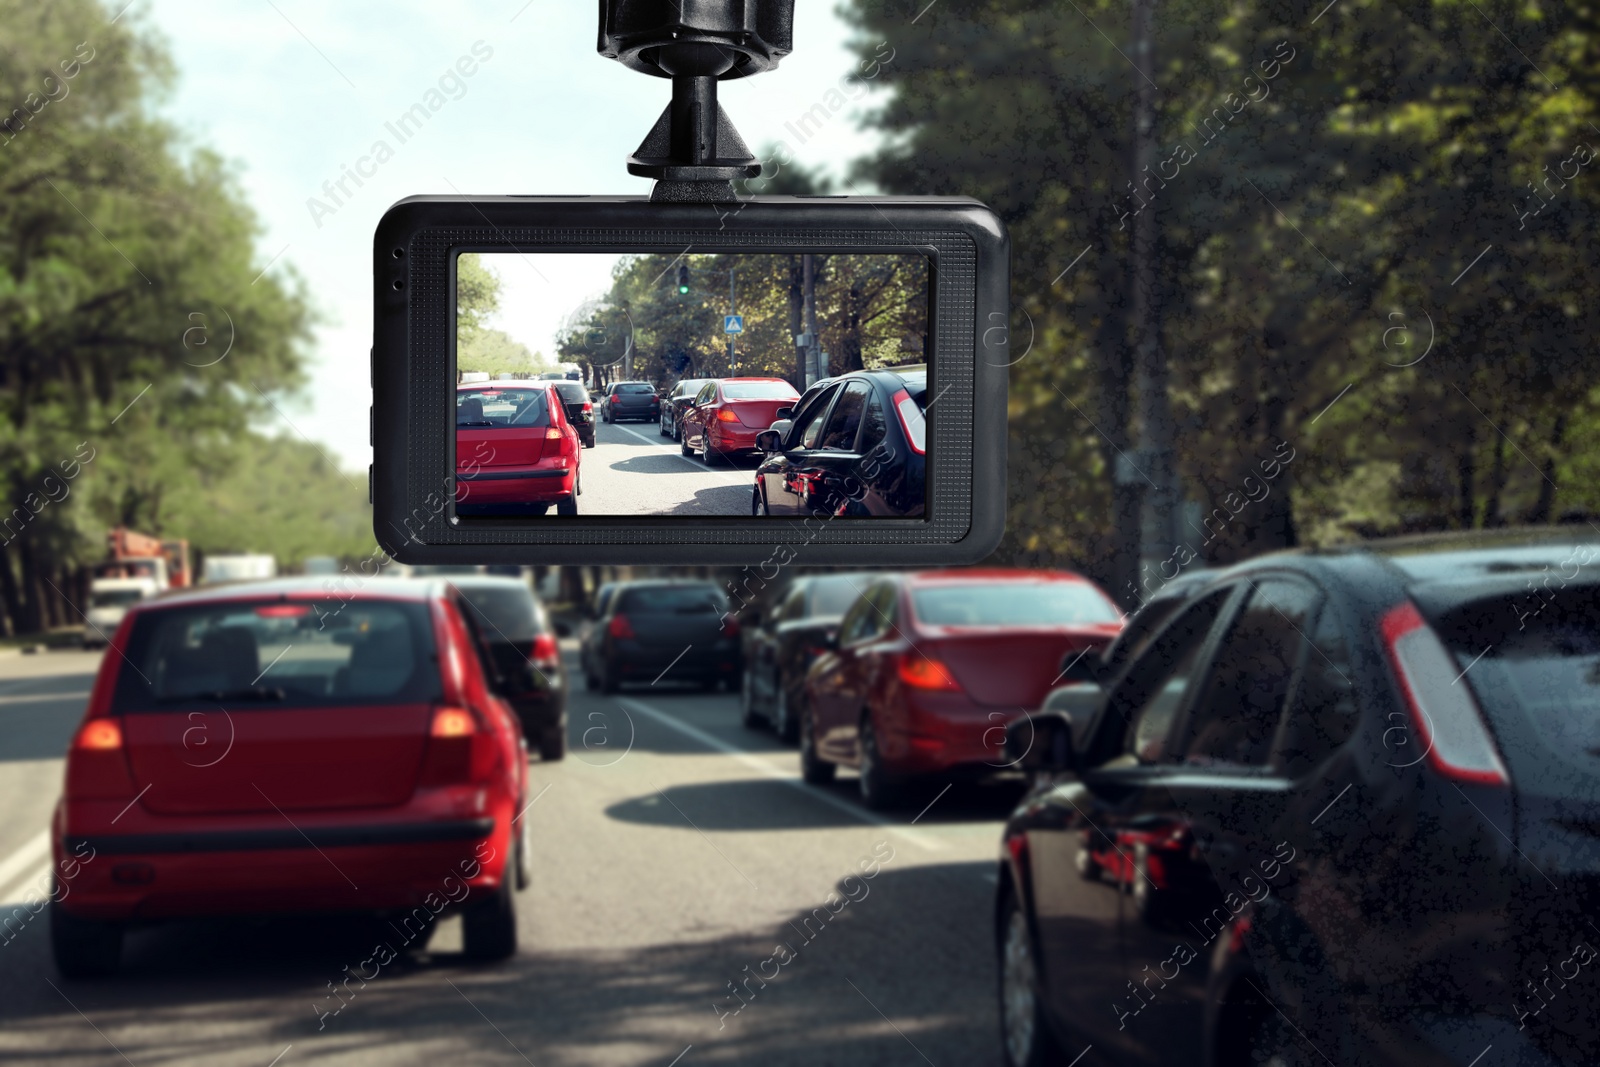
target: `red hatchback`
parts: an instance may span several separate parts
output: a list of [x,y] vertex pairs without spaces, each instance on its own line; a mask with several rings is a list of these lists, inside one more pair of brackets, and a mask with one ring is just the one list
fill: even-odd
[[442,911],[462,913],[466,955],[480,959],[504,958],[517,948],[513,888],[527,883],[526,837],[513,826],[528,789],[525,747],[512,709],[492,693],[470,614],[446,583],[382,580],[336,597],[304,578],[186,593],[132,607],[112,639],[66,761],[64,793],[54,815],[52,841],[59,870],[75,870],[70,883],[50,907],[52,944],[58,968],[69,977],[108,973],[118,966],[123,930],[133,923],[207,915],[365,911],[391,913],[395,953],[426,933]]
[[732,454],[752,454],[758,452],[755,436],[785,416],[779,412],[793,407],[800,395],[785,379],[772,377],[723,378],[708,382],[689,406],[685,406],[682,417],[681,450],[684,455],[698,454],[709,467]]
[[553,503],[559,514],[577,514],[581,485],[579,468],[582,449],[580,433],[571,423],[553,381],[509,382],[460,384],[457,395],[456,446],[456,508],[459,515],[544,515]]
[[1003,753],[1005,725],[1038,706],[1061,675],[1063,658],[1106,646],[1122,628],[1121,611],[1094,583],[1074,573],[1000,570],[951,570],[892,575],[861,583],[862,594],[842,619],[832,648],[814,663],[806,679],[800,718],[801,763],[807,782],[831,781],[839,764],[857,768],[864,802],[875,809],[892,804],[905,778],[938,773],[985,774],[1008,769]]

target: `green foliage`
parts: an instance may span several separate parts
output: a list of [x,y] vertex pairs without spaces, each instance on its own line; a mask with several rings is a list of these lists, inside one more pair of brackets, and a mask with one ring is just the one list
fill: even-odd
[[458,343],[457,362],[458,371],[466,372],[483,371],[496,375],[509,372],[524,377],[532,377],[540,373],[554,369],[541,353],[532,352],[523,344],[512,339],[503,331],[492,329],[478,329],[469,338]]
[[457,259],[456,309],[458,343],[472,340],[484,326],[484,322],[498,310],[502,287],[501,278],[483,263],[481,255],[475,253],[463,253]]

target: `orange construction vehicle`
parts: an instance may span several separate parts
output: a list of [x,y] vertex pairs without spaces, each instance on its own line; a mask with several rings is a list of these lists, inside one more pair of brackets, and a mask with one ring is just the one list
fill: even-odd
[[155,578],[159,588],[181,588],[191,585],[191,572],[188,541],[180,539],[161,540],[120,526],[110,530],[107,535],[108,559],[94,567],[93,578]]

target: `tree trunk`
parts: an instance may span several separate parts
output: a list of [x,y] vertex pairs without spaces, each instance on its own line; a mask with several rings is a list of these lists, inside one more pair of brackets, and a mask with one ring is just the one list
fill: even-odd
[[1555,461],[1557,452],[1563,440],[1567,421],[1567,414],[1563,412],[1557,416],[1551,435],[1547,452],[1542,465],[1538,496],[1535,505],[1528,515],[1527,522],[1541,524],[1550,522],[1554,505],[1556,489],[1555,476]]
[[14,636],[21,632],[23,607],[21,594],[16,578],[10,544],[0,545],[0,597],[5,609],[5,632],[7,636]]
[[1502,431],[1495,438],[1488,495],[1485,502],[1481,524],[1483,528],[1492,528],[1504,525],[1504,520],[1501,514],[1501,497],[1506,478],[1504,449],[1505,437]]
[[1464,444],[1457,458],[1458,492],[1457,518],[1460,529],[1471,529],[1476,511],[1475,494],[1476,466],[1475,462],[1476,448],[1476,424],[1468,422],[1464,429]]

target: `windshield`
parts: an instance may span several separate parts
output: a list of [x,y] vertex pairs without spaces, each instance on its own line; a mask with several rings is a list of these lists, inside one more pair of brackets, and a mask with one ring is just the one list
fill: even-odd
[[654,394],[654,388],[646,383],[622,383],[615,388],[614,394]]
[[530,643],[541,631],[536,603],[530,590],[519,587],[457,585],[458,589],[469,605],[484,641]]
[[721,613],[726,610],[726,599],[720,588],[712,585],[645,587],[626,590],[617,607],[621,614],[684,614]]
[[863,582],[858,579],[839,576],[815,579],[810,590],[810,615],[821,616],[842,616],[860,595]]
[[242,602],[144,611],[134,626],[118,678],[116,705],[122,711],[163,710],[188,704],[299,707],[333,704],[414,703],[436,699],[439,685],[427,606],[419,603],[332,599],[324,600]]
[[487,429],[545,427],[549,425],[546,399],[548,390],[542,388],[483,388],[457,391],[457,427]]
[[773,382],[735,382],[725,383],[722,387],[723,395],[728,399],[794,399],[799,395],[793,387],[783,380]]
[[589,395],[585,386],[578,382],[563,381],[556,384],[555,388],[565,403],[581,403],[589,400]]
[[123,607],[136,603],[145,597],[144,591],[137,589],[119,589],[115,590],[104,590],[92,592],[90,598],[90,606],[95,608],[114,607]]
[[925,625],[944,626],[1041,626],[1116,624],[1121,615],[1108,599],[1089,583],[1074,581],[1055,581],[1043,582],[1015,581],[1001,583],[983,584],[962,582],[914,589],[912,599],[916,619]]

